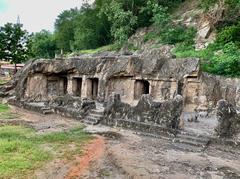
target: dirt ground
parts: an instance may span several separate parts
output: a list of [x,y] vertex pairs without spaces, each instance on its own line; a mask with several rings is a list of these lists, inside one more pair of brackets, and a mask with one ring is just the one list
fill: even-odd
[[[103,126],[86,126],[85,130],[96,136],[96,138],[86,145],[83,154],[75,157],[75,160],[67,161],[59,159],[51,162],[42,168],[35,172],[34,178],[43,179],[71,179],[75,178],[92,179],[98,178],[101,179],[126,179],[130,178],[137,179],[165,179],[240,179],[240,150],[227,148],[222,146],[215,146],[211,145],[203,152],[188,152],[177,147],[172,141],[164,139],[150,137],[139,135],[134,132],[115,128],[111,128]],[[21,123],[25,123],[34,127],[40,133],[52,132],[66,130],[81,125],[81,122],[56,115],[43,115],[17,108],[11,109],[21,115],[19,118],[13,121]]]

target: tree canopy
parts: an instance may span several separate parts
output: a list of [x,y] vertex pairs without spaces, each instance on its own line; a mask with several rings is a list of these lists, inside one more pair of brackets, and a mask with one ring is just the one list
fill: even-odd
[[[208,12],[215,8],[217,2],[219,7],[224,9],[224,14],[218,22],[213,24],[216,35],[216,40],[205,49],[197,51],[195,49],[196,28],[192,27],[188,27],[180,22],[176,21],[171,14],[172,10],[185,0],[95,0],[93,4],[89,4],[85,3],[80,9],[75,8],[61,12],[56,19],[55,24],[55,29],[53,33],[43,30],[32,35],[31,39],[29,40],[30,35],[26,31],[22,30],[22,26],[18,24],[8,24],[0,28],[0,58],[16,63],[24,61],[30,56],[36,58],[53,58],[60,52],[67,54],[72,52],[77,54],[81,51],[91,49],[95,49],[107,45],[108,48],[101,49],[118,49],[124,45],[128,39],[138,28],[142,27],[153,26],[155,30],[145,35],[145,41],[152,39],[158,43],[175,45],[174,53],[179,57],[198,57],[202,59],[201,64],[204,71],[227,76],[239,76],[240,33],[239,16],[240,0],[203,0],[199,2],[198,7],[203,9]],[[131,48],[131,43],[127,45]]]
[[32,56],[35,58],[54,58],[57,51],[55,35],[45,30],[43,30],[39,32],[34,34],[31,39],[31,48]]
[[152,22],[153,13],[151,9],[146,9],[147,4],[150,2],[161,5],[167,9],[170,9],[183,0],[152,0],[154,1],[146,0],[95,0],[94,5],[85,4],[79,9],[72,9],[63,11],[57,18],[55,24],[56,43],[58,48],[63,50],[64,53],[93,48],[95,48],[112,43],[117,43],[121,44],[128,39],[129,36],[132,35],[137,28],[149,26]]
[[8,23],[1,27],[0,28],[0,59],[8,61],[15,64],[20,63],[25,61],[29,58],[30,54],[30,35],[27,31],[22,29],[22,25],[20,24],[16,24]]

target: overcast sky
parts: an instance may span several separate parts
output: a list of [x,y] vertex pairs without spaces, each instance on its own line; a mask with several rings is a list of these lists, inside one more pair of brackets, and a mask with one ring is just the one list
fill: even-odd
[[24,26],[24,28],[30,32],[37,32],[43,29],[50,30],[48,31],[53,31],[54,29],[54,22],[59,13],[60,13],[64,10],[76,7],[80,7],[84,0],[0,0],[0,26],[1,26],[8,22],[16,23],[18,15],[20,16],[20,21]]

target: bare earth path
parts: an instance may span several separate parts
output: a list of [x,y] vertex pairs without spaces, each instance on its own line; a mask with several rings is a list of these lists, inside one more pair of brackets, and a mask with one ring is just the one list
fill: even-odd
[[[54,179],[69,178],[78,178],[91,179],[95,178],[124,179],[130,178],[139,179],[143,178],[150,179],[160,178],[173,179],[240,179],[240,150],[226,148],[222,146],[215,147],[211,145],[203,152],[189,152],[176,148],[171,141],[138,135],[133,132],[124,130],[110,128],[102,126],[87,126],[86,130],[96,135],[95,139],[85,146],[83,154],[78,156],[72,161],[60,160],[56,160],[48,164],[43,168],[36,172],[35,178],[49,178]],[[50,115],[46,116],[14,107],[14,110],[21,115],[17,121],[26,121],[41,133],[66,130],[82,124],[78,121],[61,117],[57,115]]]

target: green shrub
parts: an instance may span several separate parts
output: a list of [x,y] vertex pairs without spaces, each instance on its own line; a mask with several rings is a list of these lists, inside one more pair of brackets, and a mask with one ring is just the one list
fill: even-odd
[[174,24],[170,15],[167,10],[167,8],[160,5],[156,3],[148,2],[147,6],[148,9],[152,9],[153,16],[152,19],[153,24],[156,30],[156,32],[151,32],[146,35],[144,40],[146,41],[148,40],[155,39],[159,40],[160,43],[167,44],[175,44],[179,43],[192,44],[194,43],[194,38],[196,34],[196,29],[192,28],[188,28],[180,24]]
[[121,46],[119,44],[115,43],[116,44],[112,44],[100,47],[95,49],[81,50],[72,54],[69,55],[72,55],[87,54],[94,54],[103,52],[108,51],[117,51],[121,49]]
[[200,3],[201,1],[200,5],[203,9],[207,10],[212,6],[218,2],[218,0],[201,0]]
[[[207,10],[215,4],[219,2],[219,0],[201,0],[200,5],[200,6],[206,10]],[[240,5],[240,1],[238,0],[225,0],[225,4],[232,8],[236,8],[235,7]]]
[[232,42],[225,44],[222,50],[222,51],[219,52],[211,59],[209,67],[207,68],[207,72],[208,71],[215,74],[228,76],[233,77],[239,77],[240,75],[240,49]]
[[114,39],[115,42],[119,44],[122,44],[126,42],[131,33],[133,33],[134,29],[134,27],[137,23],[137,16],[134,15],[132,11],[125,11],[122,3],[119,3],[115,1],[112,1],[109,5],[102,9],[101,13],[106,15],[108,19],[108,20],[111,24],[111,34]]
[[144,42],[146,42],[150,40],[157,39],[159,37],[157,33],[155,32],[151,32],[147,33],[144,37]]
[[220,30],[217,35],[217,40],[216,42],[220,44],[225,44],[230,42],[239,43],[240,41],[240,23],[236,24],[238,25],[234,25],[228,26]]
[[240,77],[240,49],[235,43],[231,42],[222,46],[218,44],[215,43],[208,46],[208,48],[197,51],[195,50],[193,46],[189,46],[182,44],[178,44],[174,50],[173,49],[173,53],[177,56],[176,57],[182,58],[189,57],[201,58],[201,66],[202,70],[211,73],[219,75],[227,76],[232,77]]
[[190,45],[194,43],[194,38],[196,34],[196,29],[192,28],[188,28],[182,25],[174,25],[176,26],[172,26],[172,27],[165,30],[161,33],[159,34],[160,36],[160,42],[166,44],[175,44],[179,43],[190,44]]

